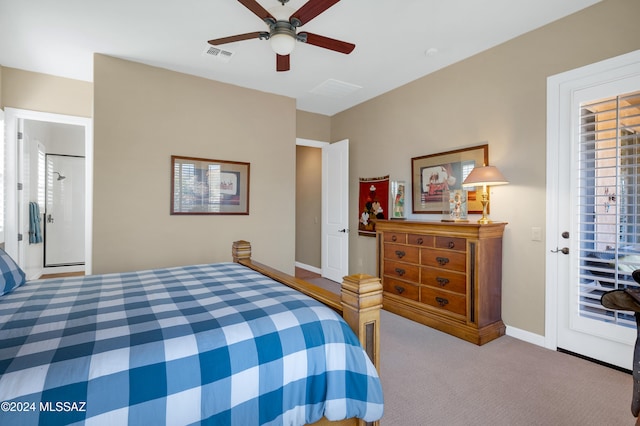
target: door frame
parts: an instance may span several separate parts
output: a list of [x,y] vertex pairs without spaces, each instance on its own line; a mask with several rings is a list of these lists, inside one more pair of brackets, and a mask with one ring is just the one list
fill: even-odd
[[92,222],[93,214],[92,210],[93,190],[93,130],[91,118],[35,111],[6,107],[5,112],[5,237],[5,248],[7,253],[15,259],[19,265],[24,264],[24,244],[20,245],[18,241],[18,216],[19,212],[18,175],[19,171],[18,162],[18,146],[17,129],[19,120],[30,120],[75,125],[84,127],[85,133],[85,250],[85,274],[90,276],[92,269]]
[[[321,149],[331,144],[327,142],[309,139],[300,138],[296,138],[296,146],[304,146],[317,148]],[[321,233],[321,238],[320,242],[321,248],[321,267],[318,269],[320,270],[312,271],[321,274],[323,269],[325,265],[322,264],[325,260],[324,256],[322,256],[323,250],[323,245],[324,239]],[[321,204],[321,223],[324,223],[325,215],[325,210]],[[325,181],[325,168],[321,167],[323,176],[321,177],[321,181]],[[349,218],[348,206],[348,202],[346,207],[347,211],[346,214]],[[348,271],[346,271],[344,275],[348,275]],[[349,267],[347,262],[347,269]],[[348,242],[349,237],[347,237]]]
[[558,278],[562,264],[560,254],[551,252],[567,244],[561,237],[562,230],[557,219],[560,198],[567,195],[560,186],[559,171],[562,166],[570,163],[571,158],[566,158],[561,147],[562,141],[571,140],[571,136],[574,131],[571,116],[570,106],[574,92],[584,88],[627,77],[629,73],[627,66],[640,63],[640,50],[639,50],[548,77],[547,82],[547,122],[546,181],[546,227],[545,310],[545,347],[554,350],[558,349],[558,332],[559,318],[558,293],[560,289]]

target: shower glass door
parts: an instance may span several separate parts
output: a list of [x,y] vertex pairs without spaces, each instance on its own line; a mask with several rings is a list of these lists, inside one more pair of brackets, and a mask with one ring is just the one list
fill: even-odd
[[44,261],[45,267],[80,265],[85,263],[85,161],[84,157],[47,154],[46,159],[46,207],[44,225],[44,237],[45,248]]

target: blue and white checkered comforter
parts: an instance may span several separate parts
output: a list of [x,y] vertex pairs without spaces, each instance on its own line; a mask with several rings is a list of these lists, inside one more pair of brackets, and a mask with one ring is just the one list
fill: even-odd
[[0,299],[0,425],[42,424],[133,425],[191,424],[238,425],[297,425],[315,422],[325,415],[329,420],[357,417],[370,421],[379,419],[383,412],[383,396],[377,373],[349,326],[333,311],[316,301],[234,262],[113,274],[36,281],[28,283]]

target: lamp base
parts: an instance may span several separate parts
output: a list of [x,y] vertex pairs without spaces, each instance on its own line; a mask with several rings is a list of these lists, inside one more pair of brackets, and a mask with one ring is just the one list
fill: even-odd
[[488,197],[488,193],[485,186],[483,189],[481,203],[483,208],[482,217],[478,221],[479,224],[487,224],[492,223],[487,214],[487,207],[489,202]]

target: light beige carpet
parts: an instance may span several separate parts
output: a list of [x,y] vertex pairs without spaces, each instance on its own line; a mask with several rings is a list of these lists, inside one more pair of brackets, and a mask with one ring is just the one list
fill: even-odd
[[388,312],[381,311],[381,374],[385,399],[385,414],[380,424],[393,426],[500,425],[510,426],[523,425],[633,425],[635,421],[630,411],[632,384],[631,375],[581,359],[527,343],[506,335],[480,347]]
[[[385,399],[385,414],[380,424],[386,426],[571,426],[632,426],[636,422],[630,411],[632,387],[631,375],[572,356],[543,348],[505,335],[482,346],[478,346],[383,310],[381,314],[381,374]],[[339,284],[316,276],[305,277],[305,280],[339,293]]]

